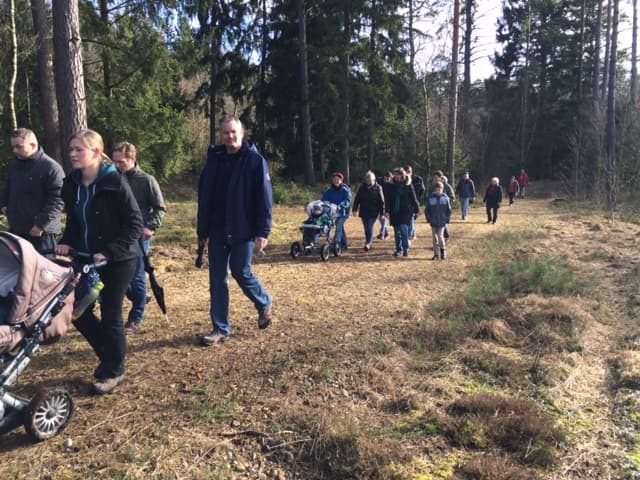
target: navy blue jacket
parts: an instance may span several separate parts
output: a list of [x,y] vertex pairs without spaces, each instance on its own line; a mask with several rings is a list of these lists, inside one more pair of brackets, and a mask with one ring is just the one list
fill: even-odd
[[[248,241],[258,237],[268,238],[271,231],[273,199],[272,189],[267,162],[258,152],[254,145],[245,141],[239,152],[239,156],[234,161],[228,181],[228,192],[227,196],[224,232],[228,243],[238,243]],[[206,164],[200,176],[198,195],[197,234],[199,239],[205,239],[209,237],[212,225],[215,179],[221,167],[221,162],[227,154],[225,145],[213,145],[209,147]]]
[[449,197],[445,194],[439,196],[432,192],[427,199],[427,205],[425,211],[428,223],[434,227],[443,227],[450,223],[452,209],[451,208]]

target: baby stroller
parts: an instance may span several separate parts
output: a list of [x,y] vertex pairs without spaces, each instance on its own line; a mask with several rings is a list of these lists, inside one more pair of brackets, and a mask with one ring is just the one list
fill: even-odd
[[[337,205],[327,202],[317,200],[310,203],[304,208],[308,215],[307,219],[300,228],[303,235],[302,244],[298,242],[291,243],[290,253],[293,258],[296,258],[302,254],[306,255],[310,255],[318,251],[323,261],[328,261],[331,249],[331,244],[330,239],[335,233],[335,223],[339,213]],[[333,252],[335,256],[341,256],[341,248],[338,243],[333,246]],[[324,243],[321,239],[325,239]]]
[[53,343],[65,335],[71,322],[74,303],[74,291],[82,276],[88,272],[87,267],[66,267],[57,264],[40,255],[28,241],[6,232],[0,232],[0,297],[11,300],[9,307],[0,310],[0,435],[23,425],[31,438],[37,442],[51,438],[66,427],[73,413],[73,402],[69,392],[62,388],[45,389],[38,391],[30,401],[7,391],[43,344]]

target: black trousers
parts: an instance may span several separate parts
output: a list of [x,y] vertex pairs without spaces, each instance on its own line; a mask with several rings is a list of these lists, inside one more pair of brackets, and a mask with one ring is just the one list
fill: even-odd
[[109,263],[98,270],[104,286],[100,301],[101,319],[98,319],[94,313],[94,306],[89,308],[74,322],[75,326],[91,345],[100,361],[102,375],[106,378],[112,378],[123,374],[125,370],[125,359],[127,347],[125,331],[122,314],[123,303],[127,289],[134,275],[138,259],[133,258],[122,262]]
[[492,207],[488,205],[486,207],[488,222],[496,223],[498,218],[498,212],[499,208],[497,207]]

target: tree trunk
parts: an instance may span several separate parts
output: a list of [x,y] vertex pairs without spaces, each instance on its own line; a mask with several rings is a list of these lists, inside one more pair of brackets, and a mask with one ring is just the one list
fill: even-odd
[[596,17],[596,22],[594,28],[594,63],[592,85],[592,94],[594,102],[598,102],[599,98],[600,72],[600,61],[602,18],[603,0],[598,0],[596,6],[597,10]]
[[209,109],[210,121],[209,125],[210,129],[210,142],[213,146],[217,140],[217,122],[216,118],[217,114],[217,89],[218,45],[216,39],[216,27],[212,26],[210,35],[211,35],[210,47],[209,92]]
[[258,138],[258,144],[261,152],[264,156],[266,149],[266,88],[266,67],[267,45],[268,34],[267,27],[267,11],[266,0],[262,0],[261,6],[262,10],[261,43],[261,55],[259,89],[259,100],[257,106]]
[[632,4],[633,6],[632,40],[631,72],[630,85],[630,94],[631,104],[634,115],[635,115],[637,107],[637,37],[638,19],[637,4],[637,0],[633,0]]
[[468,130],[468,114],[470,105],[471,75],[471,41],[473,32],[474,8],[475,0],[465,0],[465,25],[463,62],[464,66],[463,83],[461,95],[461,136],[464,142],[464,137]]
[[449,100],[449,113],[448,126],[447,149],[447,167],[450,180],[455,178],[455,155],[456,133],[457,111],[458,83],[458,60],[459,38],[460,0],[454,0],[453,28],[452,47]]
[[82,44],[80,34],[78,0],[52,0],[55,64],[55,75],[58,106],[60,119],[61,147],[64,167],[67,172],[71,169],[68,152],[70,139],[74,133],[87,127],[85,85],[84,85]]
[[304,168],[305,184],[310,185],[315,184],[315,179],[311,146],[311,125],[309,101],[309,87],[307,57],[306,25],[305,10],[305,4],[304,0],[297,0],[298,14],[298,27],[300,62],[299,61],[302,101],[301,109],[302,135],[302,139],[304,158]]
[[[408,31],[409,29],[409,69],[410,81],[409,90],[411,110],[415,115],[418,109],[417,100],[417,77],[415,69],[415,60],[417,55],[417,51],[415,43],[415,30],[414,32],[415,17],[414,0],[409,0]],[[416,125],[415,116],[410,117],[409,132],[409,154],[410,162],[414,163],[417,159]],[[373,161],[369,168],[373,168]]]
[[44,137],[41,142],[45,151],[53,158],[62,163],[60,144],[58,112],[53,69],[53,60],[51,44],[51,37],[47,17],[46,5],[44,0],[31,0],[31,6],[34,28],[37,44],[37,70],[42,108],[44,128]]
[[12,54],[11,67],[10,84],[9,82],[8,96],[10,115],[11,126],[14,131],[17,127],[18,129],[15,102],[15,87],[17,79],[18,57],[18,51],[15,16],[15,4],[14,0],[10,0],[10,22],[11,46]]
[[[111,61],[107,45],[102,47],[101,55],[103,66],[103,79],[104,85],[103,87],[105,98],[112,98],[112,92],[111,67]],[[108,0],[100,0],[99,11],[100,9],[100,16],[105,32],[109,32],[110,26],[109,17]]]
[[350,183],[350,170],[349,145],[350,123],[349,119],[350,115],[350,79],[351,23],[350,0],[344,2],[344,34],[343,69],[343,124],[342,159],[342,168],[346,183]]
[[529,135],[528,128],[528,113],[529,109],[528,105],[529,91],[529,73],[531,49],[530,46],[532,20],[531,7],[529,2],[527,2],[527,11],[525,39],[525,59],[521,103],[521,128],[520,163],[520,168],[525,168],[527,163],[528,145],[528,139]]
[[611,20],[610,60],[609,71],[607,99],[607,125],[606,129],[607,135],[607,173],[606,177],[607,185],[607,207],[610,212],[613,221],[617,206],[617,177],[616,144],[615,103],[616,79],[616,64],[619,9],[619,0],[613,0],[613,16]]
[[612,0],[607,0],[606,28],[605,41],[605,51],[604,62],[603,80],[601,86],[601,97],[603,105],[604,101],[607,97],[607,87],[609,80],[609,67],[610,61],[611,39],[611,22],[612,24],[611,12]]

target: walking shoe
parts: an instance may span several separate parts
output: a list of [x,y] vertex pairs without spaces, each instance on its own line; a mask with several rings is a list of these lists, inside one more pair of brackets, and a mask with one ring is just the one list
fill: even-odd
[[401,256],[402,252],[401,251],[397,251],[393,253],[394,258],[395,257],[397,257]]
[[228,340],[229,336],[218,332],[213,330],[208,334],[198,334],[199,339],[202,346],[209,346],[218,345],[223,343]]
[[258,320],[258,329],[264,329],[268,328],[271,324],[272,320],[272,304],[270,304],[263,309],[259,311]]
[[125,324],[125,334],[128,335],[141,333],[141,325],[142,324],[129,321]]
[[437,254],[433,256],[432,259],[434,261],[438,260],[439,258],[439,257]]
[[404,251],[406,252],[403,252],[402,256],[404,257],[408,257],[408,252]]
[[390,235],[389,233],[385,233],[383,237],[384,240],[388,239]]
[[377,239],[381,240],[383,239],[383,235],[384,234],[380,233],[376,236]]
[[111,393],[114,389],[124,381],[125,376],[126,375],[122,374],[115,377],[100,379],[95,382],[93,386],[95,392],[99,394],[107,394]]
[[366,244],[364,247],[364,251],[367,252],[369,251],[371,247],[370,244]]

